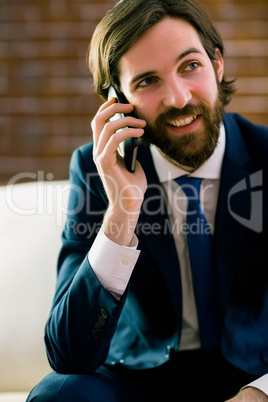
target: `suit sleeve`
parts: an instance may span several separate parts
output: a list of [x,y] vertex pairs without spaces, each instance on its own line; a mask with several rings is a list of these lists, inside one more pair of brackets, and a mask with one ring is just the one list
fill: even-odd
[[81,150],[77,150],[73,155],[70,168],[70,190],[67,219],[62,236],[62,246],[58,261],[57,285],[51,310],[45,330],[45,342],[48,359],[53,370],[62,373],[87,373],[94,372],[106,359],[111,339],[115,331],[118,320],[125,301],[124,297],[119,301],[114,298],[109,291],[105,289],[99,281],[90,264],[87,255],[101,226],[103,215],[107,207],[107,201],[98,175],[92,160],[91,149],[86,156]]

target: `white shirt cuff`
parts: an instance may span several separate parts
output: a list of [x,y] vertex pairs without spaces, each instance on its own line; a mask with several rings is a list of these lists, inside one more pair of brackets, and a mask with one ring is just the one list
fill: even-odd
[[120,246],[109,239],[105,234],[101,228],[88,254],[88,259],[92,268],[102,285],[114,296],[118,299],[122,296],[126,288],[140,253],[138,249],[137,251],[138,239],[134,234],[130,247]]
[[250,387],[254,387],[265,393],[267,396],[268,394],[268,374],[265,375],[252,382],[243,388]]

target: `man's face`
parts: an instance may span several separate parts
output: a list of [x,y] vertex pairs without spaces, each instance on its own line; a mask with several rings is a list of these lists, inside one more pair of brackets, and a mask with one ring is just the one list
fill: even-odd
[[189,168],[188,170],[195,170],[210,157],[216,147],[219,134],[219,126],[222,119],[223,107],[219,93],[219,84],[223,76],[223,62],[219,50],[215,51],[218,58],[214,63],[214,67],[206,52],[196,31],[190,24],[181,19],[165,18],[143,34],[137,42],[122,57],[119,62],[120,80],[121,88],[129,102],[135,106],[135,112],[137,116],[147,121],[147,126],[143,137],[144,141],[155,144],[168,159],[180,166]]

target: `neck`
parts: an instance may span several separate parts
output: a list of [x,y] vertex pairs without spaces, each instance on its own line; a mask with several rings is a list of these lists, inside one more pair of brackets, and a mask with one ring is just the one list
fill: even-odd
[[157,147],[157,148],[163,157],[167,160],[172,163],[176,166],[184,170],[189,173],[195,172],[193,171],[196,169],[187,166],[183,166],[176,161],[171,158],[170,158],[165,154],[161,151],[161,149]]

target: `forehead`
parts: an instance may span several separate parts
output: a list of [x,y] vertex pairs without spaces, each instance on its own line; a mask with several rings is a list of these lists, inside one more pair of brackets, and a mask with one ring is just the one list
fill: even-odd
[[145,32],[138,40],[120,59],[119,64],[120,76],[125,75],[127,71],[131,75],[137,74],[141,71],[154,69],[161,64],[163,67],[176,58],[185,51],[190,48],[197,48],[205,56],[206,52],[202,45],[201,40],[197,32],[192,25],[184,20],[177,18],[169,18],[169,17],[162,20]]

